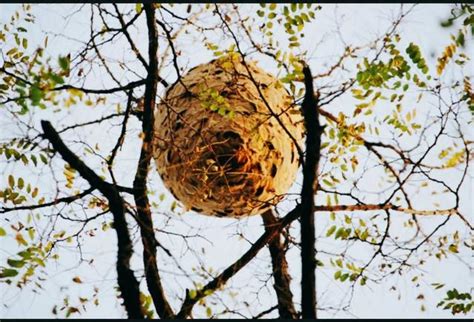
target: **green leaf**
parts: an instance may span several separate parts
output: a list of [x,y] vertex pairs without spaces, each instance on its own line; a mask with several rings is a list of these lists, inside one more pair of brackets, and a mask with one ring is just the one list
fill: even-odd
[[346,273],[342,275],[341,275],[340,279],[343,283],[349,276],[349,275],[350,274]]
[[35,155],[31,155],[30,158],[34,164],[36,167],[37,165],[37,159]]
[[27,230],[28,232],[29,237],[32,241],[34,239],[35,231],[35,229],[31,227]]
[[333,234],[336,230],[337,226],[336,228],[336,225],[333,225],[333,226],[329,228],[326,234],[326,237],[328,237]]
[[8,269],[4,268],[0,273],[0,278],[13,277],[17,275],[18,275],[18,271],[14,269]]
[[9,266],[16,268],[20,268],[24,266],[25,262],[22,260],[20,260],[8,259],[7,262]]
[[135,8],[135,9],[138,14],[141,13],[142,9],[142,3],[136,3]]
[[218,111],[218,115],[219,113],[220,115],[225,116],[227,112],[228,111],[224,108],[226,107],[219,107]]
[[6,232],[1,226],[0,228],[0,238],[2,236],[6,236]]
[[15,182],[14,177],[11,175],[9,175],[8,180],[9,186],[12,188],[14,188]]
[[69,71],[70,65],[70,58],[66,56],[61,56],[58,58],[58,62],[60,67],[63,71]]
[[346,230],[342,227],[340,227],[337,231],[335,237],[335,239],[337,239],[343,236],[345,231]]
[[33,104],[35,106],[39,104],[44,94],[42,90],[36,86],[32,86],[30,89],[30,98],[32,102],[32,106]]
[[24,185],[24,180],[21,176],[18,180],[18,187],[19,189],[23,189]]
[[177,206],[177,202],[174,200],[171,205],[170,208],[171,211],[174,211],[175,210]]
[[32,254],[30,250],[31,249],[27,249],[29,250],[21,251],[17,254],[20,256],[24,259],[31,259],[32,255]]
[[46,266],[44,261],[42,259],[35,257],[37,258],[32,258],[31,260],[35,262],[41,266],[44,267]]
[[48,162],[47,158],[44,154],[40,154],[40,158],[41,160],[44,164],[48,164]]
[[64,84],[64,79],[60,76],[54,73],[50,73],[49,76],[49,77],[54,83],[59,84]]

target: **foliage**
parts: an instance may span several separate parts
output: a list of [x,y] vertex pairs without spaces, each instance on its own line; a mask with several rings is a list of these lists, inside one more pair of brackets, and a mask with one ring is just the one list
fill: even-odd
[[459,293],[457,289],[454,289],[447,291],[445,300],[439,302],[437,306],[439,307],[443,307],[444,310],[451,310],[452,314],[455,315],[461,313],[466,314],[473,310],[474,302],[470,293]]

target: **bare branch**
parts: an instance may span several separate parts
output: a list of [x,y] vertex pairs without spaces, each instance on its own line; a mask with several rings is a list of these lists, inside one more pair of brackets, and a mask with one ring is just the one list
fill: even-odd
[[[278,237],[271,240],[268,245],[272,260],[274,284],[274,288],[277,295],[278,307],[280,318],[295,319],[298,317],[293,302],[293,295],[290,286],[291,277],[288,271],[288,263],[286,259],[284,246],[280,239],[281,233]],[[265,228],[267,230],[277,223],[277,219],[271,209],[262,214],[262,218],[264,222]]]
[[305,79],[305,96],[302,104],[302,108],[306,129],[306,157],[303,166],[303,181],[301,195],[301,247],[302,269],[302,318],[316,319],[316,282],[315,277],[316,261],[315,238],[314,215],[314,200],[317,183],[317,172],[320,156],[321,136],[325,128],[319,124],[318,99],[314,94],[312,73],[308,66],[304,66],[303,71]]
[[81,199],[95,190],[95,189],[96,188],[92,187],[84,191],[73,196],[70,196],[56,199],[50,202],[46,203],[32,205],[20,206],[15,207],[11,208],[1,207],[0,209],[0,213],[7,213],[12,211],[25,210],[30,210],[48,207],[56,205],[60,203],[70,203],[77,200]]
[[158,72],[157,52],[158,48],[158,34],[157,27],[155,23],[155,8],[153,4],[144,4],[144,9],[146,14],[148,31],[149,47],[148,51],[149,55],[148,75],[146,82],[142,128],[144,136],[136,173],[133,185],[134,187],[134,197],[136,205],[143,246],[143,258],[148,289],[152,297],[156,310],[160,317],[165,318],[170,318],[174,316],[174,313],[166,298],[162,285],[157,263],[156,250],[157,245],[154,233],[152,216],[148,199],[146,182],[153,150],[155,98],[157,90]]
[[266,244],[274,238],[279,235],[279,232],[293,221],[299,217],[300,213],[300,206],[298,205],[283,218],[264,232],[258,240],[254,243],[250,249],[235,262],[229,266],[220,274],[201,289],[196,292],[195,296],[191,297],[188,290],[187,292],[185,300],[180,310],[176,316],[178,318],[185,318],[190,315],[194,305],[203,298],[220,288],[241,269],[251,261]]
[[82,177],[88,181],[90,185],[101,192],[109,200],[109,207],[114,217],[114,227],[117,233],[118,248],[117,265],[118,283],[127,313],[130,318],[144,318],[140,301],[139,284],[133,272],[130,268],[130,260],[133,253],[133,248],[129,233],[125,216],[125,206],[124,201],[116,188],[103,180],[71,151],[63,142],[49,121],[41,121],[44,135],[50,142],[55,150],[60,153],[64,160],[80,173]]

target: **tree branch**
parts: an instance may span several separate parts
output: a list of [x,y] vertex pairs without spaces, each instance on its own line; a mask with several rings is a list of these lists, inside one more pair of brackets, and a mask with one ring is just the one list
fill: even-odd
[[80,199],[89,194],[95,190],[96,189],[92,187],[80,193],[75,195],[56,199],[50,202],[45,203],[41,204],[28,205],[24,206],[19,206],[10,208],[2,207],[0,209],[0,213],[5,213],[13,211],[24,210],[31,210],[35,209],[48,207],[56,205],[60,203],[70,203],[76,200]]
[[83,178],[87,180],[92,187],[99,190],[109,201],[109,207],[114,217],[114,227],[117,233],[118,248],[117,265],[118,282],[122,298],[129,318],[144,318],[140,301],[139,284],[130,267],[130,261],[133,251],[132,245],[125,217],[125,206],[124,201],[115,187],[102,179],[73,153],[63,142],[50,122],[42,120],[41,123],[45,137],[49,140],[55,150],[60,153],[64,160],[80,173]]
[[284,217],[266,230],[264,234],[252,245],[248,251],[244,254],[235,262],[229,266],[220,274],[202,288],[196,291],[196,295],[191,298],[189,290],[187,291],[185,300],[183,303],[181,308],[176,317],[183,319],[190,315],[191,312],[194,305],[199,301],[216,290],[224,286],[227,281],[231,278],[241,269],[251,261],[266,244],[274,238],[279,235],[280,231],[300,216],[300,205],[298,205]]
[[146,182],[153,151],[154,123],[154,111],[156,103],[155,100],[157,89],[157,83],[159,79],[158,72],[157,54],[158,46],[158,31],[155,22],[155,5],[146,3],[144,6],[147,21],[149,44],[148,52],[149,56],[149,63],[147,67],[148,73],[146,81],[142,127],[144,137],[137,168],[137,170],[133,184],[134,190],[134,197],[137,209],[137,213],[143,246],[143,258],[146,278],[148,289],[152,297],[158,315],[162,318],[170,318],[174,317],[174,313],[165,296],[160,277],[157,263],[156,250],[157,245],[154,233],[153,223],[147,191]]
[[[297,319],[297,314],[295,308],[294,309],[293,296],[290,286],[291,277],[288,271],[288,263],[286,259],[284,246],[280,239],[281,233],[278,237],[271,240],[268,245],[272,260],[272,267],[274,283],[274,288],[277,295],[278,307],[280,318],[293,319]],[[268,210],[261,215],[267,232],[273,226],[279,224],[272,210]]]
[[140,80],[138,81],[134,81],[129,83],[125,85],[107,89],[88,89],[80,87],[78,87],[70,85],[63,85],[52,89],[53,91],[57,91],[71,89],[79,90],[87,94],[110,94],[122,91],[125,91],[130,90],[143,85],[146,83],[146,80]]
[[137,58],[143,65],[146,69],[148,69],[148,65],[133,41],[128,31],[128,26],[125,22],[122,15],[119,10],[117,5],[114,2],[113,5],[117,14],[117,17],[120,23],[122,28],[121,30],[122,32],[125,36]]
[[314,200],[317,183],[316,176],[320,155],[321,138],[324,128],[319,123],[318,100],[314,94],[311,71],[307,65],[303,69],[305,84],[305,96],[302,105],[303,114],[306,128],[306,157],[303,166],[303,182],[301,194],[301,245],[302,267],[302,318],[316,319],[316,284],[315,277],[316,261],[315,238],[314,215]]

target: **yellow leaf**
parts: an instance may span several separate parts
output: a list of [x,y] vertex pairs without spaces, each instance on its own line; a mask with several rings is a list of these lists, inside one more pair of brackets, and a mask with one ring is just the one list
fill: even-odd
[[20,233],[17,233],[15,237],[15,239],[18,243],[19,244],[25,246],[29,245],[28,244],[24,238]]

